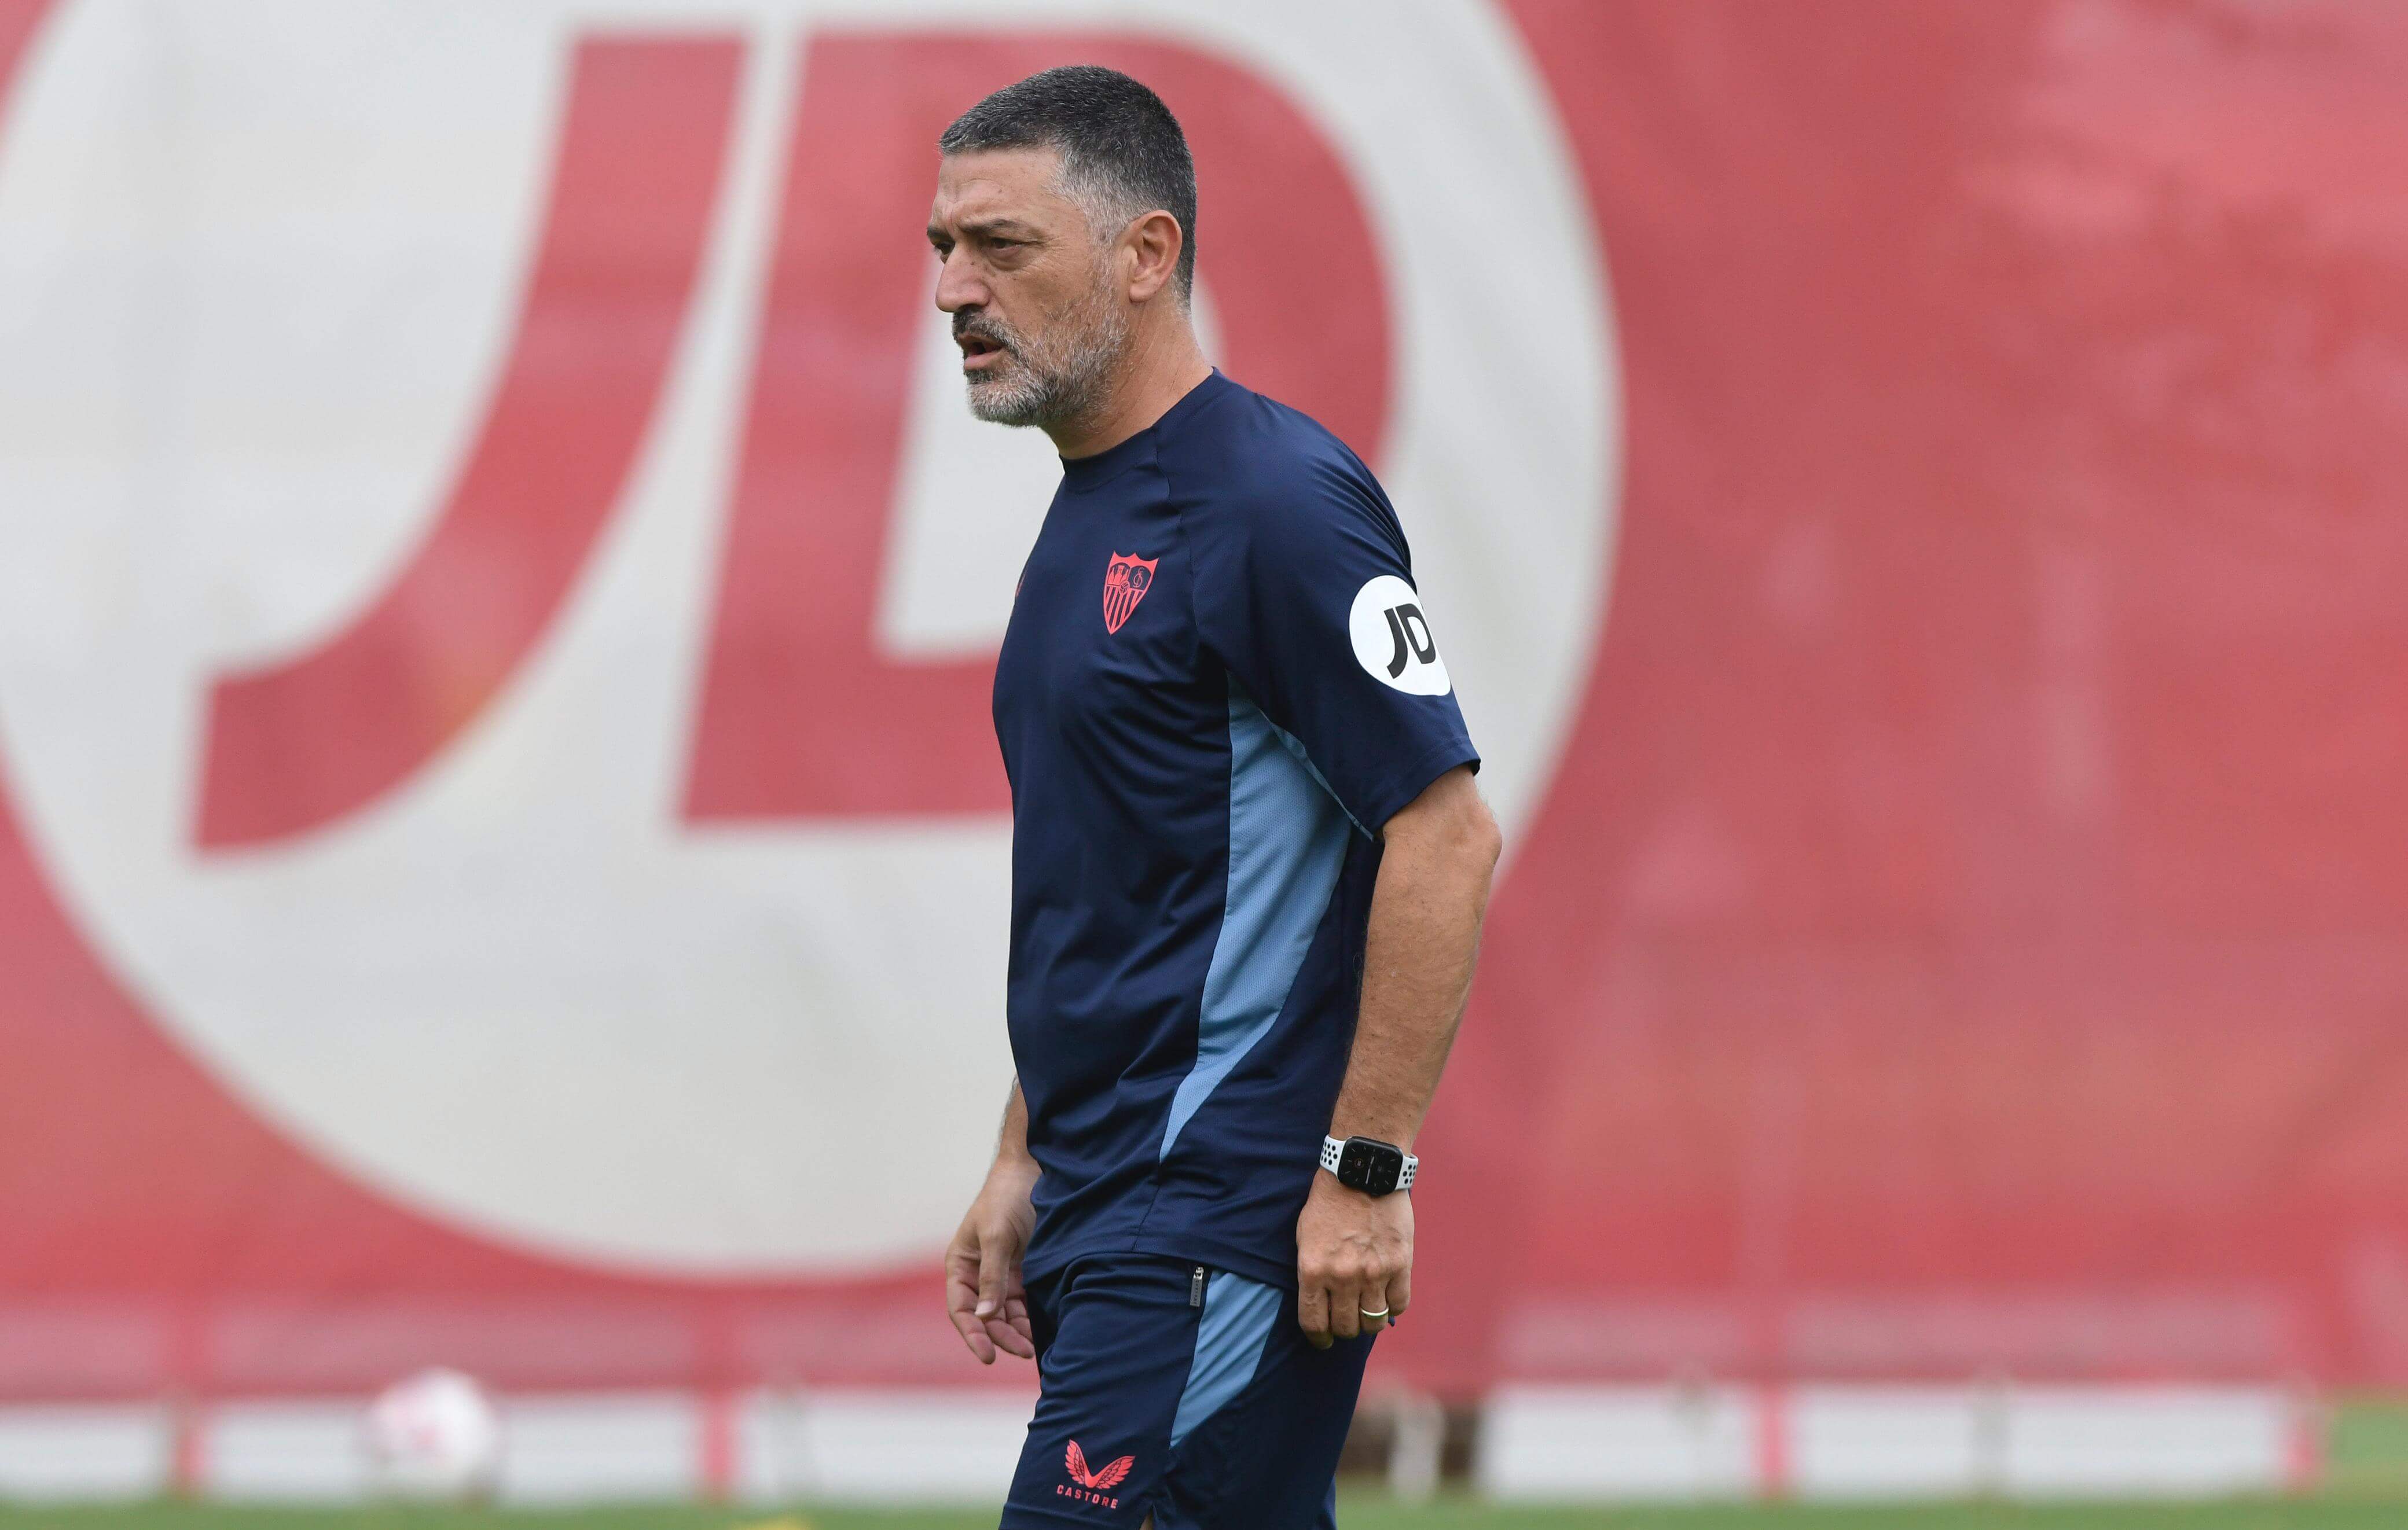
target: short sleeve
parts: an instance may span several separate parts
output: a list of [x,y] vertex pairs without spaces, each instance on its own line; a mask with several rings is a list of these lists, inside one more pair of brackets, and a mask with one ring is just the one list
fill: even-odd
[[1228,503],[1205,507],[1189,530],[1197,556],[1196,605],[1200,640],[1221,662],[1238,690],[1292,739],[1357,825],[1372,835],[1448,769],[1480,764],[1456,701],[1435,624],[1416,592],[1401,527],[1376,481],[1352,456],[1335,452],[1305,458],[1274,490],[1257,486]]

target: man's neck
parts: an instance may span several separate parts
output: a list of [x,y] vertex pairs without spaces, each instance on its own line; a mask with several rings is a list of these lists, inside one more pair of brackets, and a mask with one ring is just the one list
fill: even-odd
[[1102,408],[1090,417],[1048,429],[1061,457],[1072,461],[1108,450],[1152,426],[1187,393],[1210,377],[1211,371],[1184,312],[1173,312],[1139,327]]

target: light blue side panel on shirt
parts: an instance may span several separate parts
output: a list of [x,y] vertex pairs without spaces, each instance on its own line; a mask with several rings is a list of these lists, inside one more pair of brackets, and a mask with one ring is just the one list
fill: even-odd
[[1169,1443],[1174,1451],[1187,1435],[1233,1399],[1254,1375],[1267,1340],[1285,1304],[1284,1292],[1226,1272],[1213,1272],[1209,1284],[1189,1375],[1175,1413]]
[[1327,908],[1343,864],[1349,830],[1347,816],[1284,736],[1232,680],[1228,704],[1231,753],[1228,879],[1223,921],[1204,984],[1197,1063],[1173,1095],[1159,1156],[1167,1157],[1181,1131],[1217,1086],[1276,1022]]

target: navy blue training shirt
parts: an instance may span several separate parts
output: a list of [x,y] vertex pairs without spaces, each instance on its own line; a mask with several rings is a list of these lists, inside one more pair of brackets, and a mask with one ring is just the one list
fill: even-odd
[[1448,769],[1478,761],[1412,580],[1409,551],[1395,512],[1366,465],[1320,425],[1214,373],[1147,430],[1098,455],[1069,462],[1026,565],[998,663],[993,709],[1015,806],[1008,1021],[1039,1178],[1025,1277],[1034,1280],[1089,1252],[1134,1251],[1185,1259],[1294,1288],[1295,1230],[1349,1057],[1381,826]]

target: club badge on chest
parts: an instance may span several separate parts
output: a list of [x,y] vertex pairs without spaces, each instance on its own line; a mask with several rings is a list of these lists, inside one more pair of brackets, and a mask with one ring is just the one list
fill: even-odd
[[1131,554],[1115,552],[1111,555],[1106,573],[1103,595],[1104,617],[1108,632],[1117,634],[1150,590],[1159,559],[1143,559]]

